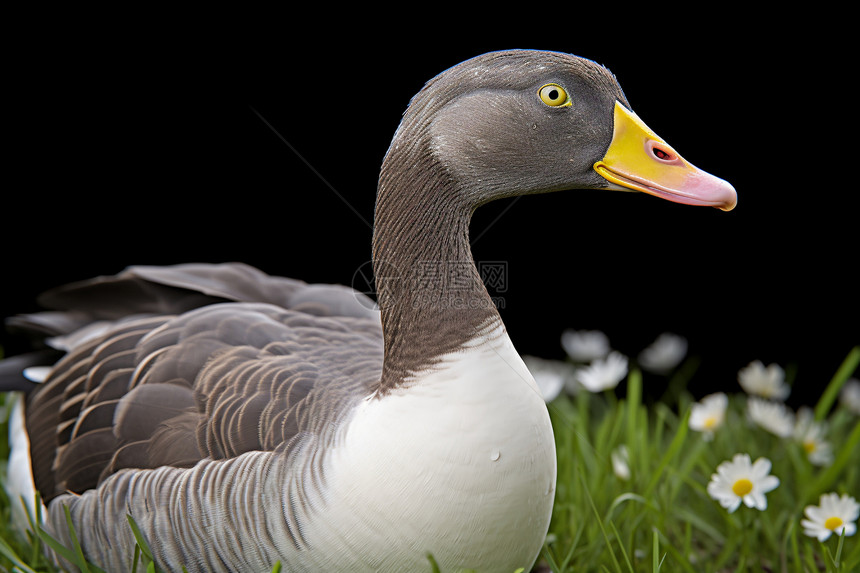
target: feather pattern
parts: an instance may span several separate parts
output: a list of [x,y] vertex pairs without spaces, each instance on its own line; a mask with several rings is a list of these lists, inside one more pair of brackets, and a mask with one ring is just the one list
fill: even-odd
[[[66,491],[82,493],[123,468],[190,467],[202,458],[225,459],[253,450],[272,451],[291,442],[300,432],[313,430],[313,420],[327,419],[345,405],[341,401],[370,393],[380,374],[382,358],[382,337],[378,321],[364,311],[372,306],[358,293],[351,293],[354,309],[344,305],[344,290],[314,289],[314,293],[301,292],[299,306],[306,310],[312,302],[313,314],[264,302],[217,302],[179,315],[153,316],[121,321],[80,345],[58,363],[45,383],[28,397],[27,421],[34,459],[39,460],[34,479],[47,502]],[[336,312],[351,311],[353,316],[323,316],[329,293],[336,292],[332,305]],[[231,299],[254,291],[234,283]],[[93,284],[102,297],[110,281],[100,280]],[[76,300],[90,296],[84,286],[74,288]],[[185,275],[182,289],[193,288],[192,275]],[[183,306],[193,297],[183,292],[177,294]],[[318,414],[313,404],[326,404],[329,411]],[[160,269],[160,274],[144,269],[142,275],[161,276],[169,269]],[[291,281],[295,293],[303,290],[297,281]],[[164,307],[173,306],[161,291]],[[242,269],[256,281],[256,275],[243,265]],[[203,281],[202,289],[212,290],[209,282]]]
[[[122,522],[129,511],[146,532],[173,530],[173,525],[193,514],[220,526],[176,531],[176,543],[169,544],[161,535],[148,539],[165,563],[183,563],[188,570],[224,570],[229,562],[272,564],[284,539],[301,548],[300,516],[308,514],[308,491],[323,486],[322,456],[305,456],[305,468],[290,470],[293,492],[283,517],[260,525],[261,501],[278,499],[296,451],[328,442],[353,403],[372,393],[382,368],[383,344],[379,319],[369,298],[348,288],[306,284],[286,279],[289,289],[264,293],[259,284],[278,281],[244,265],[194,265],[155,269],[136,267],[113,278],[104,277],[51,294],[71,305],[110,295],[112,283],[126,296],[128,276],[146,301],[130,300],[129,316],[112,320],[99,311],[89,313],[86,336],[55,332],[71,350],[53,369],[47,380],[28,396],[26,424],[31,443],[34,481],[52,515],[46,527],[63,522],[62,505],[70,506],[78,534],[97,562],[122,568],[120,547],[134,545]],[[254,533],[261,555],[218,556],[219,552],[198,552],[201,543],[218,544],[212,533],[231,525]],[[147,284],[143,276],[171,282],[170,288]],[[186,291],[198,288],[218,297],[199,297]],[[225,539],[227,553],[246,552]],[[211,276],[230,277],[225,283],[215,287]],[[63,526],[52,530],[59,539],[68,539]],[[186,310],[177,314],[158,315],[155,310]],[[177,492],[181,492],[176,508],[166,512]],[[205,306],[188,310],[190,300]],[[20,316],[19,327],[30,319]],[[236,507],[248,508],[236,515]]]

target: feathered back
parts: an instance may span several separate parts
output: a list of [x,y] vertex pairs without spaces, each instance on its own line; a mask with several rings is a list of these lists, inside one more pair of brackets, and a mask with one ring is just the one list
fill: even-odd
[[77,283],[47,293],[39,301],[57,310],[13,319],[18,328],[34,328],[52,336],[51,343],[67,351],[45,382],[28,396],[26,414],[35,483],[46,502],[65,491],[81,493],[123,468],[190,467],[203,458],[222,459],[253,450],[273,451],[287,447],[305,431],[324,436],[328,430],[317,425],[325,408],[333,413],[345,410],[345,403],[370,394],[378,383],[382,366],[383,346],[378,316],[370,299],[344,286],[306,284],[296,280],[269,276],[242,264],[210,265],[195,264],[172,267],[131,267],[118,275]]

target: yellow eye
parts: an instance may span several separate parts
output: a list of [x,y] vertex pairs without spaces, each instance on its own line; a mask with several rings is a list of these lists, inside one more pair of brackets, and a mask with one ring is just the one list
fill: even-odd
[[570,106],[572,103],[565,89],[558,84],[550,83],[541,87],[538,93],[541,100],[547,105],[554,107]]

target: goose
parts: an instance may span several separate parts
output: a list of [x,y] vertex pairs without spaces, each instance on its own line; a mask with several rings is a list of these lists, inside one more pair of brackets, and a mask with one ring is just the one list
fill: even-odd
[[285,571],[425,571],[431,555],[441,571],[476,570],[508,573],[535,564],[548,531],[556,486],[554,433],[542,393],[512,343],[471,257],[468,226],[474,210],[490,201],[514,196],[580,189],[637,191],[684,204],[733,209],[738,198],[732,185],[689,164],[634,113],[612,73],[594,61],[564,53],[535,50],[506,50],[480,55],[449,68],[427,82],[410,101],[383,159],[376,196],[372,249],[377,293],[374,300],[347,287],[272,276],[242,263],[130,266],[120,273],[61,286],[40,296],[46,311],[9,318],[8,327],[44,336],[48,345],[36,354],[11,357],[2,366],[4,384],[28,389],[13,411],[11,498],[39,491],[45,530],[69,545],[66,508],[86,559],[108,571],[129,570],[135,541],[126,516],[132,516],[159,566],[165,571],[268,571],[278,561]]

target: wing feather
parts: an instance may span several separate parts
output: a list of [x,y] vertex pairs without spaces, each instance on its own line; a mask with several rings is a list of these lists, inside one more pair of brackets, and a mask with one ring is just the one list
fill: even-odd
[[16,325],[37,324],[40,332],[63,340],[56,345],[68,350],[45,381],[28,396],[26,417],[37,487],[46,501],[67,491],[81,493],[126,468],[189,467],[206,458],[225,459],[256,450],[288,450],[312,434],[324,438],[350,405],[373,392],[380,379],[383,345],[378,316],[370,299],[348,288],[335,285],[310,285],[296,280],[269,276],[247,265],[200,265],[169,267],[132,267],[113,277],[102,277],[53,290],[41,299],[55,309],[40,319],[17,318]]

